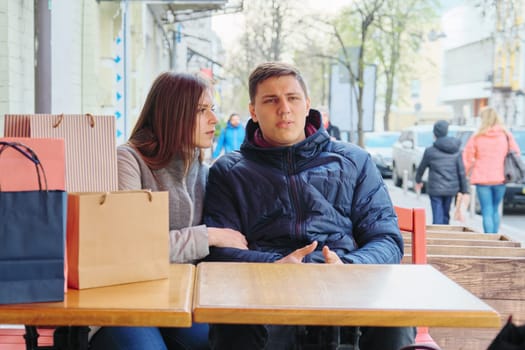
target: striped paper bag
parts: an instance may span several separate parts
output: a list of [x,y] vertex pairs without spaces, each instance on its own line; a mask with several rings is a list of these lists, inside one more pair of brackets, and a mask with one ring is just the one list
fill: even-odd
[[64,114],[56,115],[44,114],[22,115],[7,114],[5,118],[4,133],[6,137],[58,138],[62,138],[65,142],[66,164],[66,192],[89,192],[114,191],[118,190],[117,164],[116,157],[116,132],[114,116],[94,115],[89,114],[79,115],[68,115]]

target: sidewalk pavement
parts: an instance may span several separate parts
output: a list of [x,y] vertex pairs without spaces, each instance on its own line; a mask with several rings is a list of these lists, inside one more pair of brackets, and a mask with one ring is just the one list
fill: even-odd
[[[425,209],[427,225],[432,223],[432,214],[429,197],[425,194],[418,195],[410,190],[404,191],[403,188],[397,187],[392,184],[392,182],[387,181],[386,184],[394,205],[404,207],[421,208]],[[483,232],[482,220],[481,215],[476,214],[466,213],[464,222],[453,220],[451,215],[450,225],[455,225],[468,227],[477,232]],[[525,232],[511,226],[502,224],[500,229],[500,233],[506,235],[513,240],[518,241],[525,247]]]

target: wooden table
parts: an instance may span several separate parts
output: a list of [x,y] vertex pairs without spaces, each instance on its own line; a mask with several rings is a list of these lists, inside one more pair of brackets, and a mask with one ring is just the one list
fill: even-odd
[[189,327],[192,323],[191,309],[195,267],[190,264],[171,264],[170,269],[170,277],[167,279],[80,290],[69,289],[63,302],[34,303],[5,305],[0,305],[0,324],[51,325],[55,326],[66,325],[101,325],[109,326],[113,325],[128,326],[166,326]]
[[193,320],[197,322],[218,323],[310,325],[359,326],[421,326],[444,327],[500,327],[500,317],[496,311],[472,294],[429,265],[336,265],[314,264],[238,263],[200,263],[197,268],[193,313]]

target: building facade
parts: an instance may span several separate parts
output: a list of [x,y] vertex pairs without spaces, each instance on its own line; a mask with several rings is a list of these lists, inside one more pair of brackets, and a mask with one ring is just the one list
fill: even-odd
[[211,76],[221,68],[221,49],[220,40],[211,28],[211,15],[227,6],[228,0],[190,1],[69,0],[35,1],[31,0],[5,0],[0,2],[0,26],[4,27],[0,32],[0,135],[3,135],[3,115],[11,113],[62,113],[81,114],[85,113],[115,115],[117,122],[117,144],[124,142],[133,126],[152,81],[162,71],[195,72],[201,71]]

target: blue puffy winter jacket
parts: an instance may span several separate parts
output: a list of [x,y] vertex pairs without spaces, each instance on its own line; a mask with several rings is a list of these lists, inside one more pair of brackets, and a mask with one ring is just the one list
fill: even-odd
[[324,262],[321,249],[326,244],[346,263],[399,263],[403,254],[403,242],[400,234],[394,209],[385,185],[374,163],[366,152],[353,144],[331,140],[322,126],[319,112],[312,110],[306,120],[317,128],[317,132],[297,144],[287,147],[263,148],[254,146],[253,137],[258,125],[249,121],[246,130],[246,138],[240,151],[229,153],[218,159],[210,169],[205,199],[204,222],[208,227],[228,227],[239,231],[246,235],[250,250],[212,247],[207,260],[226,261],[273,262],[314,241],[318,241],[317,250],[305,258],[305,262]]

